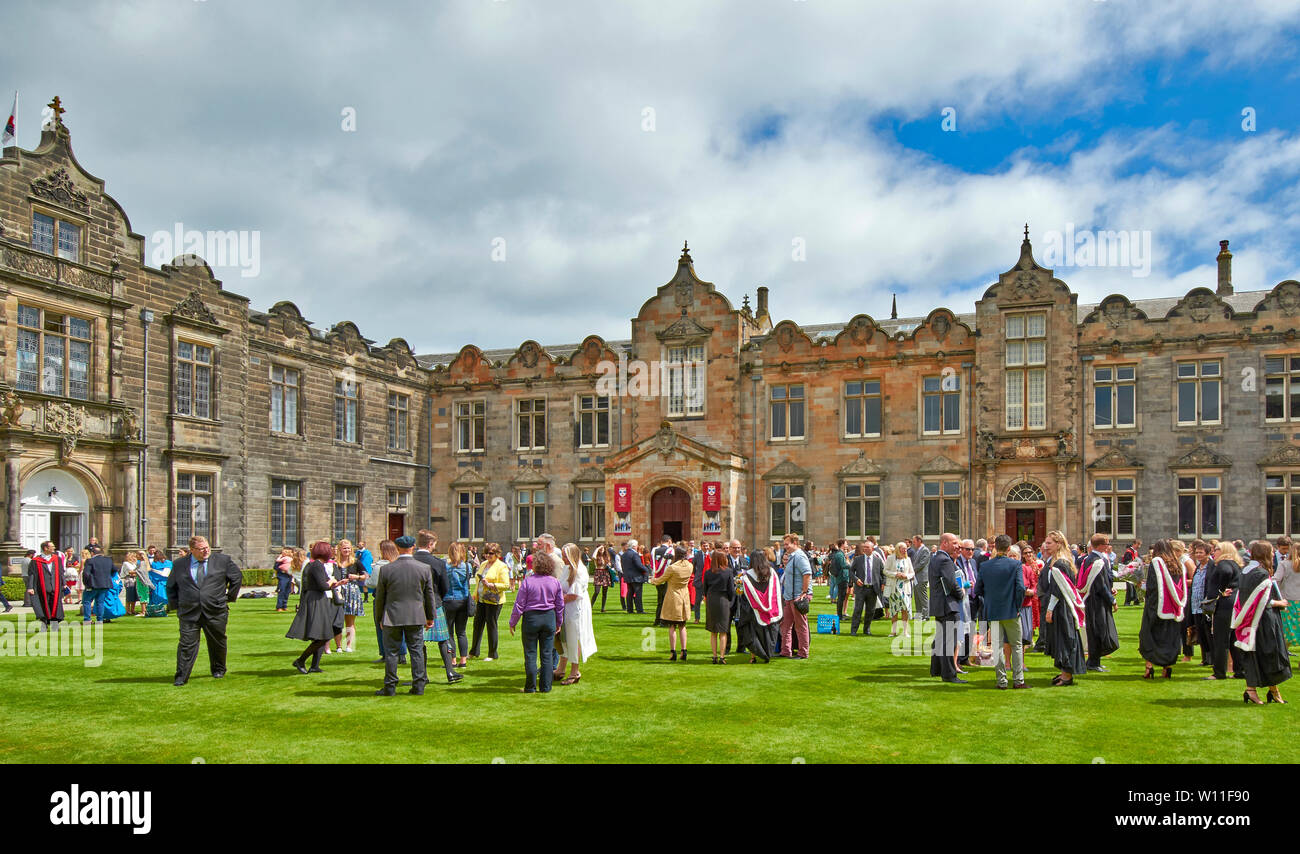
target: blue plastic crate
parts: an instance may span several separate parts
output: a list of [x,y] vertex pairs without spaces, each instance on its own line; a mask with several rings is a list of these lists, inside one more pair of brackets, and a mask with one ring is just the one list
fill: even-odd
[[819,614],[817,618],[817,634],[838,634],[839,628],[839,619],[838,615],[832,614]]

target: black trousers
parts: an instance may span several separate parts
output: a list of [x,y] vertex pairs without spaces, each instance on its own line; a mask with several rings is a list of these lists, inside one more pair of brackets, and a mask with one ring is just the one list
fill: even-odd
[[875,589],[866,585],[854,587],[854,599],[855,603],[851,623],[851,634],[857,633],[860,622],[865,622],[865,632],[869,634],[877,603],[877,595]]
[[1125,606],[1137,603],[1136,588],[1134,584],[1130,583],[1125,583],[1126,591],[1124,604]]
[[412,672],[412,687],[421,689],[427,684],[426,653],[423,637],[424,626],[384,626],[385,669],[384,688],[394,692],[398,684],[398,651],[404,643],[407,648]]
[[1196,613],[1195,618],[1195,623],[1198,630],[1198,640],[1201,650],[1201,658],[1202,664],[1212,664],[1213,635],[1211,622],[1205,613]]
[[954,652],[956,647],[955,624],[955,614],[936,619],[936,632],[933,642],[931,662],[931,676],[939,676],[946,682],[952,681],[957,678],[956,667],[954,660]]
[[661,614],[665,596],[664,595],[664,585],[655,585],[656,589],[656,595],[655,624],[658,625],[661,623]]
[[845,612],[849,591],[849,586],[843,582],[839,582],[839,586],[836,604],[836,611],[838,618],[842,621],[845,617]]
[[498,652],[498,620],[502,605],[500,603],[494,604],[489,604],[479,601],[477,605],[473,625],[473,641],[469,654],[474,657],[479,656],[484,627],[487,631],[489,648],[488,657],[495,659],[499,657]]
[[1227,678],[1227,662],[1231,654],[1233,673],[1244,673],[1240,652],[1233,642],[1236,638],[1231,628],[1232,597],[1219,598],[1213,618],[1212,630],[1213,636],[1213,675],[1219,678]]
[[642,597],[642,582],[627,581],[627,588],[626,607],[627,613],[644,613]]
[[196,620],[179,620],[180,635],[177,652],[177,665],[175,679],[184,681],[189,678],[198,654],[200,631],[206,640],[211,673],[215,675],[226,671],[227,640],[226,629],[228,615],[223,614],[219,619],[211,620],[201,616]]
[[443,599],[444,614],[447,620],[450,637],[449,644],[453,657],[457,655],[457,649],[460,657],[467,657],[470,648],[466,635],[466,629],[468,622],[468,599]]

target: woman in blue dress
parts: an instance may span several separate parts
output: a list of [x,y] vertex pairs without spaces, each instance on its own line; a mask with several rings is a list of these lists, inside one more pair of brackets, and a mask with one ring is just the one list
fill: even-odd
[[149,563],[148,577],[151,588],[149,594],[146,610],[146,617],[161,617],[166,615],[168,602],[166,588],[167,582],[172,569],[172,562],[166,559],[164,553],[155,547],[151,547],[152,556]]
[[117,619],[125,616],[126,610],[123,600],[124,583],[121,577],[119,567],[115,566],[111,574],[111,584],[110,591],[104,599],[104,617],[108,620]]

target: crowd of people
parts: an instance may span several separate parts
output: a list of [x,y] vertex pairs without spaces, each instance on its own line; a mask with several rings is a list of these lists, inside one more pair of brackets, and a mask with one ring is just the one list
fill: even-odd
[[[1144,552],[1136,540],[1117,556],[1107,534],[1095,534],[1083,549],[1052,530],[1038,547],[1000,534],[992,543],[943,534],[932,551],[920,534],[898,542],[840,539],[822,550],[794,535],[748,551],[739,540],[673,542],[667,535],[653,548],[632,539],[585,549],[544,534],[528,545],[452,543],[440,553],[436,534],[425,531],[379,543],[377,556],[362,541],[316,542],[308,549],[284,548],[276,562],[276,613],[288,613],[294,592],[299,596],[286,637],[308,643],[291,665],[302,674],[320,673],[323,656],[357,650],[356,620],[370,609],[385,680],[377,694],[395,694],[398,665],[411,661],[411,693],[422,694],[427,683],[426,644],[437,649],[448,685],[458,683],[488,637],[486,663],[499,659],[499,616],[513,594],[508,631],[521,634],[525,654],[524,693],[549,692],[555,682],[573,686],[597,648],[592,619],[597,603],[605,614],[611,589],[626,614],[646,614],[645,586],[657,589],[653,623],[668,629],[670,662],[688,662],[688,624],[703,622],[713,665],[745,652],[750,663],[810,657],[809,615],[815,585],[825,584],[836,611],[830,631],[871,635],[874,621],[888,617],[891,636],[909,640],[919,619],[932,619],[931,674],[958,685],[970,667],[994,666],[998,688],[1027,688],[1025,652],[1045,653],[1057,672],[1050,685],[1066,688],[1087,672],[1106,673],[1105,659],[1119,649],[1116,584],[1124,584],[1126,603],[1143,607],[1138,642],[1146,679],[1172,678],[1174,667],[1199,655],[1207,680],[1243,679],[1245,703],[1284,702],[1278,686],[1290,676],[1288,645],[1300,645],[1300,549],[1287,538],[1256,542],[1161,539]],[[128,553],[118,567],[94,540],[73,556],[47,541],[27,557],[27,594],[36,616],[47,627],[65,619],[64,604],[79,604],[85,622],[178,614],[181,626],[174,684],[186,684],[204,634],[213,676],[225,675],[227,605],[237,597],[243,577],[230,558],[213,554],[205,538],[195,536],[173,561],[157,548]]]

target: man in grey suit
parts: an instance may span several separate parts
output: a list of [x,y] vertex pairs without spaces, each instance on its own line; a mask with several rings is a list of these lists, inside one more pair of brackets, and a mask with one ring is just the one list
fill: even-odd
[[226,672],[228,604],[237,600],[242,583],[242,573],[234,561],[226,555],[212,553],[208,541],[203,536],[194,536],[189,541],[190,555],[175,561],[167,583],[168,608],[177,611],[180,634],[174,685],[183,687],[187,682],[198,654],[200,630],[206,639],[212,677],[223,678]]
[[416,542],[411,536],[401,536],[394,541],[399,553],[397,558],[383,567],[375,592],[374,606],[382,616],[381,624],[384,632],[385,666],[384,686],[375,692],[378,696],[393,696],[398,683],[397,665],[398,651],[404,640],[408,649],[412,672],[411,694],[422,695],[427,682],[426,655],[422,630],[433,626],[435,614],[434,585],[430,567],[411,556]]
[[870,628],[878,602],[883,592],[884,576],[884,565],[882,556],[873,539],[869,538],[860,544],[852,563],[851,570],[854,588],[854,607],[851,626],[851,635],[856,635],[860,622],[865,622],[865,635],[871,635]]
[[913,586],[915,601],[915,607],[914,614],[925,615],[929,613],[929,580],[927,571],[932,555],[931,551],[925,546],[921,534],[916,534],[912,540],[915,551],[912,560],[915,575]]

